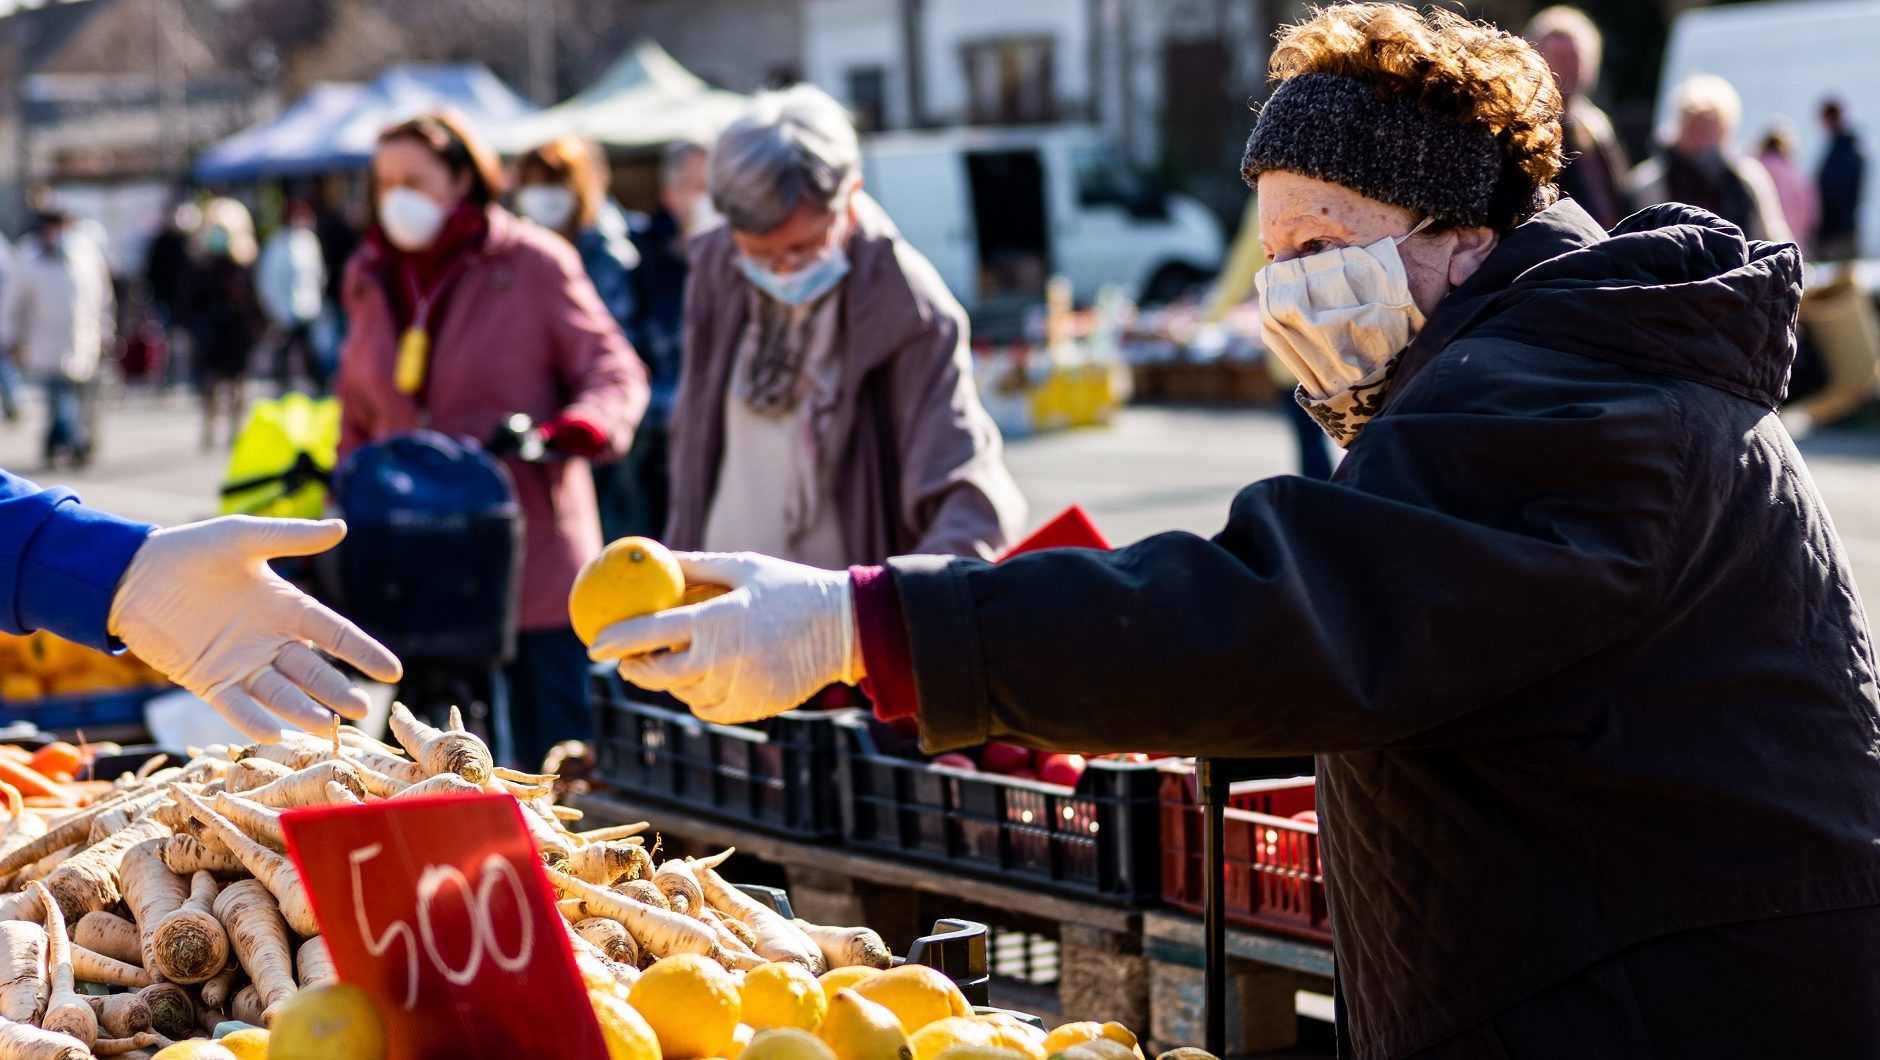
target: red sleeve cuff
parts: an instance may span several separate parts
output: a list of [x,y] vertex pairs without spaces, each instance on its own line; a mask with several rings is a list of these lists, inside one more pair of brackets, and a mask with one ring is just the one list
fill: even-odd
[[854,566],[850,570],[857,633],[867,675],[860,686],[875,704],[875,716],[885,723],[915,717],[919,710],[918,692],[913,673],[907,627],[892,574],[883,566]]
[[547,425],[544,432],[544,441],[549,447],[573,456],[590,457],[605,451],[607,444],[607,435],[596,423],[577,415],[564,414]]

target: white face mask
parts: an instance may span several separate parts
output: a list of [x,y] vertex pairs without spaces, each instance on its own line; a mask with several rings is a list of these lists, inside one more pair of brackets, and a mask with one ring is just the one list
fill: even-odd
[[524,185],[516,191],[515,201],[518,211],[525,217],[544,227],[557,231],[563,230],[574,216],[576,205],[576,198],[572,190],[564,186],[547,184]]
[[399,187],[383,193],[379,201],[379,223],[387,238],[400,250],[413,253],[427,248],[434,242],[445,221],[445,209],[427,196],[411,188]]
[[1427,217],[1403,237],[1388,237],[1364,247],[1338,248],[1269,264],[1256,274],[1263,339],[1269,353],[1277,357],[1299,378],[1306,405],[1334,441],[1347,448],[1381,404],[1398,356],[1424,324],[1424,316],[1414,303],[1398,245],[1433,222]]

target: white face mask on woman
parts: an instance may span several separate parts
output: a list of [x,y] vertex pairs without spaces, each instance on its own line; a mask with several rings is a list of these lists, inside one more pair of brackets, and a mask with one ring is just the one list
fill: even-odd
[[1269,264],[1256,274],[1263,339],[1269,353],[1279,358],[1299,379],[1307,407],[1334,441],[1347,448],[1381,405],[1398,356],[1426,321],[1414,301],[1398,246],[1433,222],[1427,217],[1402,237],[1388,237],[1363,247],[1336,248]]
[[574,216],[577,203],[574,192],[565,186],[549,184],[533,184],[520,187],[516,192],[515,201],[519,213],[539,225],[555,231],[562,231]]
[[435,241],[444,224],[446,213],[444,208],[429,197],[411,188],[397,187],[384,192],[379,199],[379,223],[386,236],[394,246],[408,253],[426,249]]

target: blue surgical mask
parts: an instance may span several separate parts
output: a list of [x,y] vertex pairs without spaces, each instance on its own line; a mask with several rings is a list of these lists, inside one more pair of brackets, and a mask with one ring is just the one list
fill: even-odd
[[802,306],[829,292],[843,280],[851,269],[844,249],[837,247],[814,262],[799,270],[786,274],[779,274],[757,265],[742,255],[737,256],[737,263],[744,276],[757,288],[776,301],[792,306]]

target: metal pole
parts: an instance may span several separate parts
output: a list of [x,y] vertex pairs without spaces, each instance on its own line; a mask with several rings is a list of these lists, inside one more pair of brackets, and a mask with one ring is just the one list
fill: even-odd
[[1217,1057],[1226,1055],[1227,1031],[1227,964],[1224,898],[1224,811],[1228,794],[1228,782],[1209,757],[1197,758],[1197,788],[1202,807],[1204,828],[1202,851],[1204,884],[1204,972],[1205,1048]]

